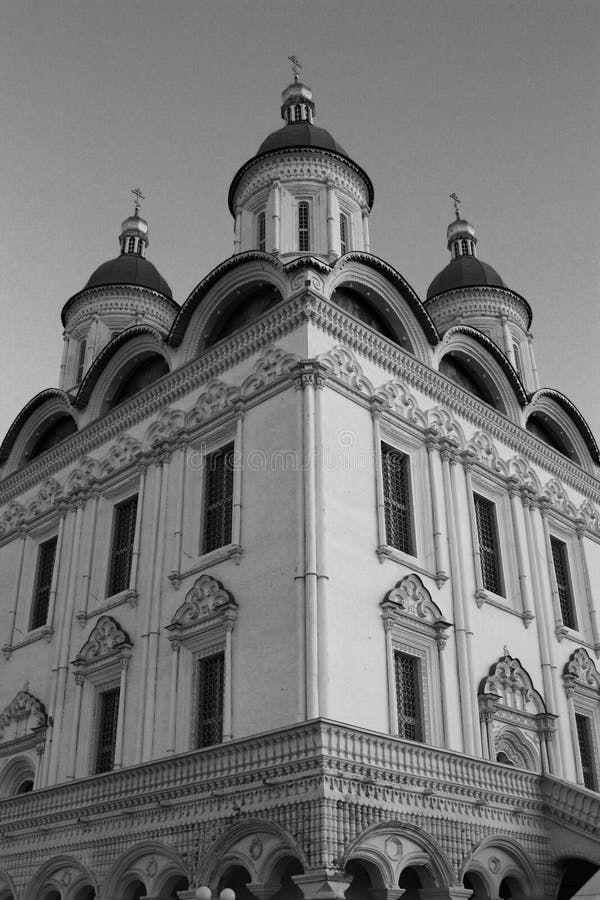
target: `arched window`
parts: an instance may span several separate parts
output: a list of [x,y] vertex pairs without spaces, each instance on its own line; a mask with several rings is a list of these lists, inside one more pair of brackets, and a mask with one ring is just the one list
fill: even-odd
[[259,213],[257,221],[257,243],[259,251],[265,251],[266,247],[266,218],[264,210],[263,212]]
[[306,201],[301,201],[298,206],[298,249],[301,251],[310,251],[310,237],[309,230],[310,226],[309,213],[309,203]]
[[340,254],[342,255],[346,253],[348,249],[348,220],[346,215],[342,213],[340,216]]
[[55,420],[48,428],[46,428],[43,432],[28,454],[26,454],[26,461],[30,461],[53,447],[77,431],[77,426],[71,416],[67,414]]

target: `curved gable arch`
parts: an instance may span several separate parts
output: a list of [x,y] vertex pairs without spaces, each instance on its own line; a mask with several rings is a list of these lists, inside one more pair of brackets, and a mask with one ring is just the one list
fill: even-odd
[[283,268],[277,257],[261,251],[250,251],[232,256],[213,269],[192,291],[178,313],[167,339],[168,343],[173,346],[185,345],[184,359],[189,359],[188,348],[198,346],[207,328],[205,316],[200,324],[192,320],[198,319],[197,312],[199,307],[205,305],[207,296],[212,293],[215,286],[219,285],[219,297],[228,292],[228,286],[243,286],[247,280],[268,281],[280,287],[282,294],[285,288],[285,280],[283,276]]
[[185,864],[176,850],[159,841],[147,840],[134,845],[124,852],[114,863],[102,884],[102,896],[111,897],[120,897],[125,884],[137,879],[144,884],[148,896],[160,895],[160,885],[177,873],[189,879],[190,874]]
[[[191,296],[194,300],[193,310],[187,323],[186,331],[179,339],[181,344],[180,357],[182,364],[196,357],[210,346],[269,310],[273,306],[290,296],[289,279],[280,265],[266,265],[253,258],[254,254],[249,254],[251,258],[239,261],[235,268],[224,270],[218,279],[210,280],[203,290],[199,290],[205,283],[201,284]],[[243,319],[246,314],[248,322]],[[173,341],[176,335],[173,331]]]
[[0,900],[16,900],[18,894],[14,883],[10,875],[5,871],[0,869]]
[[514,876],[520,881],[524,881],[522,885],[525,897],[534,892],[542,882],[540,874],[536,866],[528,854],[516,840],[504,835],[491,835],[486,837],[475,846],[470,856],[463,864],[460,871],[462,878],[467,871],[472,870],[482,873],[486,872],[486,880],[492,880],[497,890],[503,878]]
[[381,318],[395,341],[406,350],[425,362],[431,362],[431,348],[439,342],[439,334],[429,314],[416,293],[400,273],[377,257],[361,252],[351,252],[338,260],[326,282],[327,294],[331,297],[335,291],[345,285],[359,293],[364,302]]
[[[345,868],[350,860],[370,859],[377,865],[378,861],[382,876],[389,878],[392,870],[391,881],[386,887],[396,887],[401,873],[407,866],[422,865],[428,869],[435,887],[449,887],[455,884],[455,875],[453,867],[446,853],[432,836],[422,829],[409,823],[391,820],[373,825],[364,830],[346,849],[340,867]],[[393,841],[400,852],[384,866],[381,861],[384,856],[390,857],[385,851],[388,841]]]
[[[536,436],[583,467],[590,469],[590,462],[600,466],[600,451],[587,423],[577,408],[565,395],[553,389],[543,388],[531,395],[525,414],[525,427]],[[531,429],[532,421],[540,427]],[[548,434],[544,436],[544,429]]]
[[[298,860],[305,871],[308,863],[301,849],[293,838],[280,826],[272,822],[258,818],[251,818],[234,825],[218,837],[209,849],[203,860],[203,872],[207,884],[216,886],[224,872],[234,864],[242,865],[250,873],[252,882],[267,882],[278,861],[284,856],[291,856]],[[270,838],[267,846],[263,848],[259,859],[255,860],[241,847],[249,836],[260,836]]]
[[33,397],[23,408],[11,425],[0,447],[0,464],[7,462],[7,474],[28,461],[31,453],[44,435],[58,422],[67,417],[73,421],[74,430],[77,430],[77,422],[68,396],[64,391],[57,389],[46,389]]
[[29,883],[24,894],[24,900],[38,900],[43,890],[53,889],[57,891],[63,896],[65,889],[65,880],[68,886],[85,883],[90,885],[98,893],[99,885],[94,873],[83,863],[75,857],[69,854],[62,854],[53,857],[42,864],[38,869]]
[[94,361],[87,373],[80,387],[74,404],[80,408],[88,406],[87,414],[91,421],[106,413],[124,380],[145,360],[161,357],[170,369],[170,355],[159,332],[148,326],[131,326],[110,341]]
[[[493,341],[477,329],[467,326],[457,325],[446,332],[437,354],[437,366],[439,370],[444,359],[454,359],[482,388],[484,396],[480,398],[514,421],[521,422],[521,409],[527,403],[527,396],[517,374],[506,357]],[[490,399],[485,398],[486,391]]]

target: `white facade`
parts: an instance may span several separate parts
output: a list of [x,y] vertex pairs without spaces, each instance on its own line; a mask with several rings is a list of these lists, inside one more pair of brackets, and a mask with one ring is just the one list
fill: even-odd
[[[231,189],[238,252],[203,279],[180,308],[155,286],[112,283],[87,287],[65,305],[66,327],[102,321],[112,335],[94,346],[84,371],[30,401],[0,447],[0,552],[2,659],[0,737],[0,900],[130,900],[192,896],[198,886],[233,887],[241,900],[424,898],[549,898],[571,896],[600,866],[600,623],[600,493],[598,448],[576,409],[559,393],[537,388],[532,354],[519,377],[504,326],[530,347],[526,302],[506,288],[457,284],[423,304],[396,270],[369,254],[367,221],[373,192],[363,170],[316,137],[311,145],[270,147],[240,170]],[[299,250],[298,203],[311,203],[309,248]],[[256,214],[266,210],[265,251],[257,248]],[[121,298],[132,320],[112,323],[114,298]],[[340,245],[340,208],[349,216],[346,253]]]

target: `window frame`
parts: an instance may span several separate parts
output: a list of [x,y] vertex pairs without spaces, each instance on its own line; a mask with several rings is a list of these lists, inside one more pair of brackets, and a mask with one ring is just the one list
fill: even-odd
[[[119,726],[120,691],[121,691],[119,682],[114,684],[104,685],[96,691],[95,697],[94,730],[94,747],[93,751],[94,755],[93,774],[103,774],[114,770]],[[116,694],[116,709],[113,710],[114,728],[110,750],[110,754],[111,766],[102,768],[99,767],[101,750],[100,743],[100,736],[103,725],[104,699],[111,694]]]
[[[414,495],[412,485],[411,459],[409,454],[398,449],[382,439],[380,444],[381,476],[383,488],[383,492],[385,527],[385,545],[412,557],[416,556],[416,546],[414,520]],[[388,452],[401,458],[402,464],[401,480],[405,483],[405,488],[407,496],[403,503],[390,496],[391,492],[386,471],[385,459]],[[402,542],[393,543],[390,538],[395,536],[390,534],[391,529],[388,520],[394,508],[394,503],[398,506],[404,506],[403,516],[405,520],[403,526],[406,536],[402,546],[397,545]]]
[[[193,725],[191,737],[192,741],[192,749],[202,749],[223,743],[224,734],[225,702],[225,643],[215,646],[196,651],[193,655],[192,670],[193,674],[192,691],[192,717]],[[201,724],[200,700],[201,696],[199,677],[200,665],[211,659],[220,659],[219,681],[220,704],[219,725],[219,740],[212,740],[207,743],[203,742],[199,739],[199,731]]]
[[[579,762],[581,767],[584,786],[589,790],[598,791],[598,772],[596,742],[594,739],[594,716],[585,711],[575,708],[574,712],[576,727],[576,738],[578,743],[579,757]],[[586,737],[589,743],[588,751],[590,756],[590,761],[589,772],[591,784],[586,783],[586,770],[581,752],[581,737],[577,724],[577,720],[585,722]]]
[[[561,616],[561,620],[564,627],[572,631],[579,632],[580,628],[576,602],[576,598],[573,581],[571,558],[569,552],[569,547],[567,542],[550,531],[549,539],[550,545],[550,563],[552,566],[558,594],[558,600]],[[567,605],[569,609],[571,620],[570,622],[565,621],[565,618],[561,593],[561,585],[559,581],[557,569],[557,562],[554,550],[558,544],[563,557],[561,561],[564,567],[566,576],[566,581]]]
[[349,241],[350,229],[350,220],[348,214],[342,210],[339,215],[339,226],[340,248],[340,255],[343,255],[351,250]]
[[[505,565],[502,551],[497,503],[483,493],[474,488],[471,497],[475,528],[475,533],[478,543],[477,547],[478,552],[482,589],[488,594],[507,600],[507,587],[504,572]],[[486,503],[487,509],[491,512],[490,529],[495,547],[491,548],[493,552],[496,585],[499,590],[495,590],[486,583],[486,573],[483,563],[484,555],[484,548],[480,527],[480,517],[478,513],[478,506]],[[479,505],[476,500],[482,501]]]
[[[309,199],[303,198],[298,200],[297,204],[296,219],[297,226],[296,231],[298,246],[298,252],[307,253],[311,253],[311,246],[313,242],[311,239],[312,226],[312,214],[311,203]],[[306,224],[302,225],[302,214],[306,211]],[[306,246],[302,245],[306,242]]]
[[597,792],[600,788],[600,675],[593,660],[581,645],[571,654],[564,667],[562,675],[569,711],[569,720],[573,749],[573,754],[578,783],[583,784],[583,769],[576,725],[576,716],[580,715],[588,719],[589,723],[592,754],[592,775]]
[[257,248],[259,251],[266,252],[266,212],[263,208],[257,215]]
[[[235,500],[235,462],[236,456],[235,441],[233,439],[205,453],[202,463],[203,476],[202,481],[202,491],[200,541],[199,553],[201,557],[218,552],[232,546],[234,539],[233,509]],[[222,505],[225,511],[225,501],[221,499],[209,505],[208,500],[209,486],[208,481],[209,469],[207,464],[209,460],[231,452],[231,464],[228,471],[226,463],[225,473],[230,472],[230,488],[224,500],[230,500],[228,507],[228,520],[227,529],[229,539],[219,544],[212,546],[207,546],[207,533],[209,516],[214,509]]]
[[[137,489],[112,504],[109,552],[105,594],[105,600],[114,597],[119,596],[132,590],[131,586],[134,560],[134,554],[136,547],[136,538],[138,533],[140,509],[139,491]],[[136,503],[133,527],[131,534],[130,547],[128,551],[129,557],[127,584],[115,590],[116,545],[117,533],[117,519],[120,511],[135,499]]]
[[[52,597],[52,586],[54,582],[55,570],[57,565],[58,535],[55,535],[40,542],[37,546],[37,556],[35,576],[29,618],[29,632],[35,631],[39,628],[47,627],[52,613],[51,605]],[[44,621],[40,621],[35,624],[40,596],[40,591],[44,589],[44,585],[40,585],[42,554],[49,546],[53,546],[52,562],[50,570],[49,582],[47,586],[47,596],[45,600],[45,612]]]

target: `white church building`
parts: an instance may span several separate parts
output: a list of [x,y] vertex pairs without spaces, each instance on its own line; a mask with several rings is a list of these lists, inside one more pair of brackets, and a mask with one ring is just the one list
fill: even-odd
[[369,176],[316,120],[312,92],[296,78],[282,93],[282,124],[232,178],[228,201],[235,224],[234,253],[205,276],[180,304],[147,256],[148,228],[138,204],[121,229],[119,256],[99,266],[62,309],[64,339],[59,386],[42,390],[22,409],[0,446],[0,900],[183,900],[231,889],[242,900],[569,900],[600,868],[600,451],[575,404],[538,374],[531,335],[532,309],[478,254],[476,230],[457,211],[447,233],[450,258],[421,300],[395,267],[370,251],[369,219],[375,193]]

